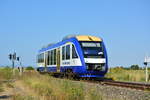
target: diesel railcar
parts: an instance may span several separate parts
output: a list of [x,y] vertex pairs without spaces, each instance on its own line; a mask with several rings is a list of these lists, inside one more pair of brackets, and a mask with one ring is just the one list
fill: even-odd
[[103,76],[107,73],[108,67],[108,61],[106,49],[103,41],[102,38],[97,37],[93,36],[85,35],[76,35],[78,36],[74,36],[68,37],[62,40],[62,41],[55,44],[51,44],[43,48],[38,51],[37,59],[37,63],[38,67],[37,70],[40,72],[56,73],[65,74],[73,73],[75,75],[79,77],[93,77],[98,78],[105,77]]

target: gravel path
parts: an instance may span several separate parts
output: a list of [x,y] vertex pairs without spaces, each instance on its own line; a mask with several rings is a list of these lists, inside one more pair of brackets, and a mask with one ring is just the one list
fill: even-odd
[[8,81],[4,81],[3,83],[3,87],[4,91],[2,92],[0,92],[0,100],[15,100],[15,96],[20,95],[21,96],[23,96],[28,93],[25,91],[26,90],[21,87],[23,86],[18,85],[18,81],[10,81],[12,82]]

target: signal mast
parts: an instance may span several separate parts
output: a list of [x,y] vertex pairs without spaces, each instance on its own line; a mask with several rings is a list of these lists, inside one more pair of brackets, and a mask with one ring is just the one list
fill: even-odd
[[20,66],[19,67],[20,71],[19,69],[20,75],[22,75],[22,68],[21,64],[20,57],[18,57],[16,56],[16,52],[12,53],[14,54],[9,54],[9,60],[13,61],[12,62],[13,75],[15,75],[15,61],[19,61],[18,62],[20,61]]

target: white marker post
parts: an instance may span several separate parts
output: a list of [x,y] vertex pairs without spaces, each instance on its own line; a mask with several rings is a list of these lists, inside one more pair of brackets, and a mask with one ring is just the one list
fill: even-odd
[[22,68],[21,59],[20,57],[17,57],[17,61],[18,61],[20,65],[19,66],[19,75],[22,76],[22,72],[23,72]]
[[20,67],[19,65],[20,69],[20,76],[22,76],[22,71],[23,73],[21,61],[20,62]]
[[145,57],[144,66],[145,64],[146,70],[146,76],[145,74],[146,79],[145,77],[146,82],[148,82],[148,66],[147,66],[149,62],[150,64],[150,57]]

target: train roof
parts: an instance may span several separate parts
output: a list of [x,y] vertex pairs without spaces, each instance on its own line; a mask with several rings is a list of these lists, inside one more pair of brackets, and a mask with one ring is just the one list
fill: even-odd
[[102,41],[102,39],[98,37],[86,35],[79,35],[81,36],[76,36],[77,40],[80,41]]
[[68,35],[70,36],[66,36],[66,37],[62,39],[65,40],[70,38],[74,38],[73,37],[77,39],[79,41],[102,41],[102,39],[98,37],[87,35]]
[[[102,41],[102,38],[94,36],[86,35],[69,35],[65,37],[64,37],[62,41],[69,40],[67,39],[75,38],[79,41],[100,41],[98,42]],[[40,51],[43,49],[47,48],[56,44],[58,43],[51,43],[46,46],[43,46]],[[59,41],[59,43],[60,43],[60,42]]]

